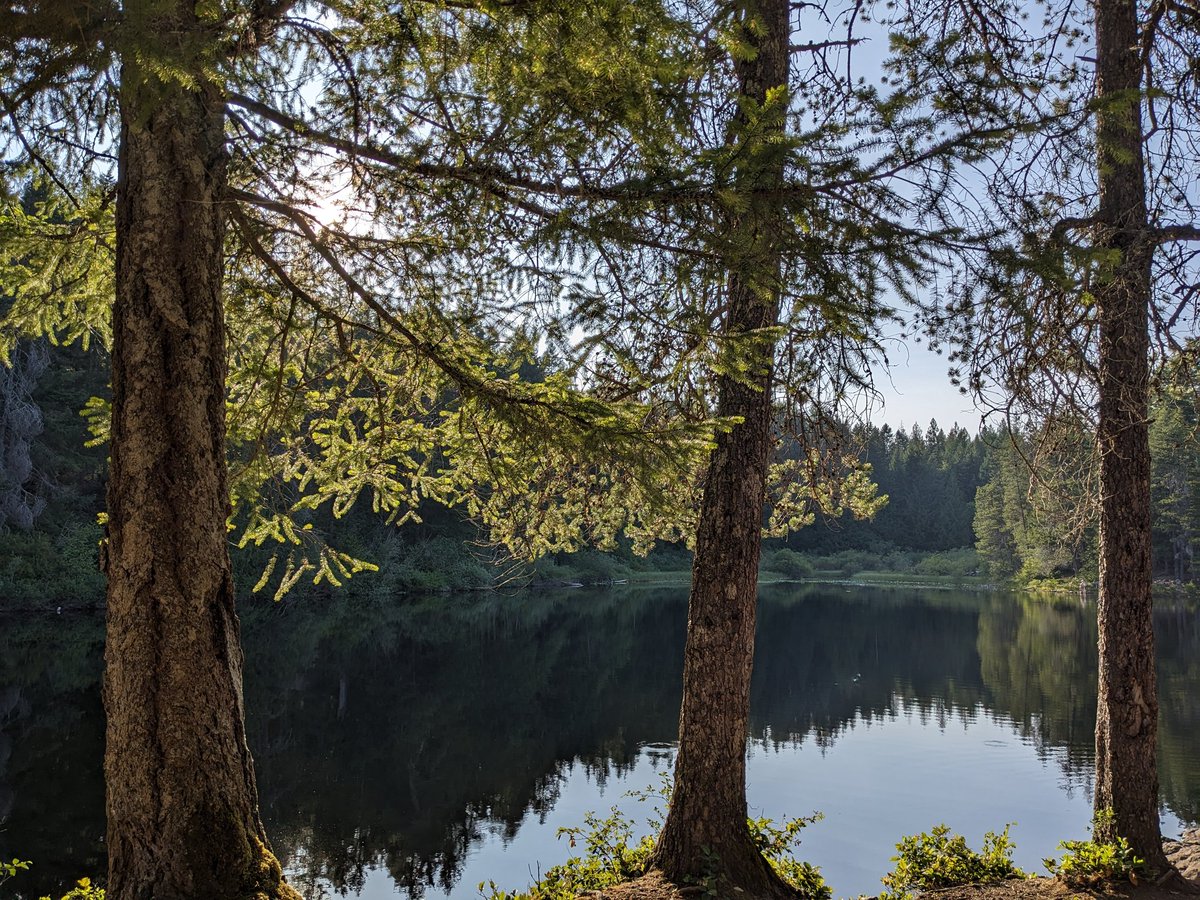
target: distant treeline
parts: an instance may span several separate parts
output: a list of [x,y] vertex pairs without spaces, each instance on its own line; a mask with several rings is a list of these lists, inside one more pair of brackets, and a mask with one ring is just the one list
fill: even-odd
[[[1047,579],[1095,580],[1094,445],[1088,430],[1060,425],[1017,434],[989,427],[974,435],[958,424],[946,430],[933,420],[925,427],[860,426],[847,432],[848,441],[872,467],[872,477],[889,501],[873,520],[823,519],[785,538],[764,542],[764,569],[793,579],[819,573],[853,575],[866,571],[908,572],[918,576],[981,576],[1030,584]],[[106,395],[107,364],[101,351],[43,344],[20,346],[6,369],[0,366],[0,602],[10,606],[60,602],[97,602],[104,588],[97,561],[106,468],[106,448],[84,446],[90,435],[81,413],[91,397]],[[685,573],[691,556],[682,546],[663,546],[643,561],[628,551],[555,554],[528,568],[496,559],[473,524],[456,511],[433,506],[421,509],[420,522],[391,527],[363,506],[339,521],[317,512],[310,525],[344,550],[379,564],[380,572],[357,576],[345,590],[379,596],[403,591],[483,588],[502,583],[597,583],[661,572]],[[1200,531],[1200,446],[1196,438],[1196,414],[1191,398],[1164,395],[1155,403],[1152,432],[1155,571],[1158,578],[1193,582]],[[249,547],[233,553],[240,585],[254,585],[273,549]]]
[[787,547],[808,553],[827,554],[848,550],[885,551],[891,549],[933,552],[973,546],[974,495],[984,480],[983,472],[998,437],[988,432],[974,437],[964,428],[955,424],[947,433],[932,419],[926,428],[914,425],[910,430],[897,430],[887,426],[862,426],[852,431],[850,445],[860,447],[863,458],[872,465],[872,476],[881,495],[887,495],[889,501],[873,520],[823,519],[785,539]]
[[[1093,581],[1097,573],[1096,448],[1089,430],[1059,425],[998,442],[989,456],[975,504],[974,526],[980,558],[994,576],[1028,583],[1039,579],[1066,578]],[[1189,584],[1197,579],[1196,554],[1200,536],[1200,443],[1197,439],[1195,398],[1185,393],[1161,393],[1151,407],[1150,444],[1151,457],[1152,551],[1155,578]]]
[[104,583],[97,563],[101,528],[96,519],[103,509],[107,456],[106,447],[85,447],[91,436],[81,412],[91,397],[107,395],[107,361],[99,350],[85,351],[76,346],[53,346],[41,341],[19,343],[8,367],[0,366],[0,602],[8,606],[53,601],[88,601],[103,595]]
[[[889,504],[871,521],[825,520],[770,545],[829,560],[846,560],[844,569],[902,568],[905,555],[919,550],[946,558],[945,550],[975,547],[978,574],[1028,584],[1052,579],[1095,580],[1097,567],[1096,450],[1092,431],[1080,425],[1060,422],[1016,433],[988,427],[973,435],[956,425],[946,432],[933,420],[925,429],[894,430],[888,426],[862,426],[852,433]],[[1197,548],[1200,543],[1200,448],[1194,399],[1184,393],[1164,393],[1155,400],[1151,433],[1154,567],[1157,578],[1181,582],[1195,581]]]

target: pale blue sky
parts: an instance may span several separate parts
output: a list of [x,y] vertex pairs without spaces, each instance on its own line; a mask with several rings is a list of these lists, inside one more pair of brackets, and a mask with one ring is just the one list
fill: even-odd
[[973,433],[979,429],[980,415],[969,396],[962,395],[951,383],[947,372],[949,364],[945,356],[933,354],[925,345],[908,342],[888,346],[889,366],[886,370],[880,363],[874,370],[875,381],[884,406],[873,408],[869,418],[874,423],[908,428],[915,423],[924,428],[933,417],[944,430],[956,423]]

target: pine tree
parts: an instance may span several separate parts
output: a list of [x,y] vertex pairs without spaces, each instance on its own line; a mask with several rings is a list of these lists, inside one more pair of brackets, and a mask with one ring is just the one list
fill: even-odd
[[698,525],[690,596],[678,757],[669,811],[652,860],[671,880],[679,884],[704,877],[714,863],[724,893],[734,887],[756,896],[789,896],[792,892],[775,874],[755,844],[746,825],[745,758],[763,508],[767,493],[767,471],[771,456],[773,369],[781,296],[782,254],[778,243],[786,232],[779,222],[783,210],[769,196],[784,183],[786,157],[780,149],[789,104],[790,4],[785,0],[755,0],[738,8],[734,36],[746,45],[735,61],[739,111],[728,127],[728,143],[742,146],[729,189],[742,195],[738,208],[728,211],[729,270],[724,290],[723,338],[755,342],[741,371],[716,373],[717,413],[737,423],[719,436],[708,465]]
[[[1155,762],[1156,709],[1151,604],[1149,411],[1151,327],[1165,344],[1188,304],[1171,301],[1168,285],[1187,283],[1184,242],[1197,238],[1195,203],[1179,185],[1190,178],[1196,162],[1190,134],[1197,117],[1189,58],[1196,52],[1195,12],[1175,5],[1120,1],[1044,14],[1045,35],[1029,33],[1012,3],[995,3],[978,17],[945,6],[943,32],[957,53],[932,52],[923,57],[945,75],[950,91],[991,84],[1031,137],[1014,141],[990,171],[987,198],[975,191],[967,216],[987,208],[1010,240],[989,243],[985,262],[969,266],[958,301],[935,313],[934,327],[957,320],[970,380],[980,393],[998,381],[1009,395],[1000,405],[1052,418],[1065,412],[1091,421],[1098,451],[1100,679],[1097,725],[1096,811],[1114,810],[1101,836],[1124,835],[1154,870],[1167,869],[1158,826]],[[1044,52],[1046,37],[1056,48],[1091,42],[1095,56]],[[1096,65],[1094,81],[1079,69],[1080,58]],[[1155,122],[1155,138],[1147,139],[1145,122]],[[1069,23],[1091,21],[1091,33]]]
[[[295,16],[289,2],[222,8],[187,1],[81,6],[50,1],[1,12],[0,78],[24,164],[68,215],[30,215],[12,203],[6,209],[5,283],[13,297],[8,329],[71,338],[107,330],[111,290],[112,388],[107,540],[106,771],[110,897],[295,897],[272,855],[258,813],[253,767],[244,736],[239,632],[227,546],[226,281],[227,222],[237,225],[235,251],[261,267],[237,269],[230,320],[236,325],[233,434],[252,445],[289,426],[303,428],[303,440],[279,453],[238,458],[234,498],[250,507],[249,540],[271,530],[290,541],[300,526],[247,500],[249,488],[275,478],[301,484],[286,513],[327,501],[348,503],[369,487],[382,507],[400,513],[423,495],[466,503],[484,520],[513,522],[502,540],[544,546],[572,543],[589,526],[602,538],[641,523],[622,514],[631,491],[673,513],[661,484],[678,482],[672,467],[706,446],[707,424],[688,429],[682,446],[644,404],[591,401],[573,390],[569,374],[525,384],[509,378],[517,355],[489,352],[483,337],[428,306],[398,315],[348,270],[278,184],[283,177],[306,200],[320,178],[291,168],[294,133],[279,129],[267,139],[228,115],[232,84],[287,86],[282,72],[312,74],[314,47],[352,95],[358,80],[344,71],[347,36]],[[609,450],[639,450],[627,493],[612,492],[612,473],[583,465],[595,441]],[[252,210],[265,209],[286,220],[304,252],[281,266]],[[317,560],[292,557],[284,581],[312,571],[333,581],[356,562],[323,549]],[[462,174],[430,163],[419,138],[400,175],[462,185]],[[324,393],[346,401],[324,416],[312,371],[329,371],[335,349],[345,362]],[[359,306],[329,305],[313,263],[324,264]],[[383,326],[392,369],[362,362],[362,335],[379,335]],[[576,484],[550,508],[541,508],[529,490],[546,470],[545,490]],[[378,9],[368,8],[346,30],[361,40]],[[515,437],[541,435],[544,456],[529,454]],[[603,490],[623,499],[617,511],[588,502]],[[394,447],[421,461],[412,471],[396,461]],[[439,446],[453,461],[445,472],[432,469]],[[442,405],[447,384],[456,387],[458,410]],[[446,285],[445,272],[430,264],[423,277]],[[401,41],[408,51],[429,49],[412,34]],[[439,15],[421,12],[417,24],[447,24]],[[639,477],[663,462],[662,482]],[[393,423],[399,445],[378,440]],[[288,28],[303,40],[290,43],[279,36]],[[363,409],[381,409],[379,418],[359,418]],[[302,495],[315,476],[322,490]]]
[[1149,438],[1151,457],[1151,491],[1154,564],[1156,572],[1179,582],[1194,580],[1197,545],[1200,535],[1200,467],[1197,461],[1195,410],[1192,403],[1177,390],[1167,390],[1155,399]]
[[9,365],[0,367],[0,528],[11,525],[24,530],[30,529],[45,507],[47,501],[43,491],[39,493],[32,452],[33,441],[43,430],[42,412],[33,400],[32,393],[49,363],[49,353],[44,341],[27,341],[18,346],[10,356]]

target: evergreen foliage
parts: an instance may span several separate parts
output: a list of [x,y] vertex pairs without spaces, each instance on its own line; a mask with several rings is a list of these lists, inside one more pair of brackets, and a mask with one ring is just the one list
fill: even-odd
[[852,430],[846,443],[861,448],[862,460],[870,465],[870,477],[887,501],[870,520],[834,520],[819,516],[811,526],[788,538],[788,547],[812,553],[828,554],[843,550],[887,550],[939,551],[971,546],[975,540],[972,528],[976,490],[983,480],[982,469],[992,450],[996,435],[988,431],[973,436],[958,424],[945,431],[933,420],[923,429],[917,425],[906,431],[888,426],[861,425]]
[[[1095,446],[1093,432],[1080,421],[1073,425],[1045,425],[1001,439],[992,450],[985,471],[986,478],[976,492],[974,529],[981,559],[993,577],[1029,583],[1049,579],[1095,580],[1098,553]],[[1157,579],[1185,583],[1196,580],[1194,563],[1200,524],[1195,502],[1200,445],[1194,425],[1194,399],[1177,387],[1159,393],[1153,401],[1150,429],[1153,562]]]
[[1175,387],[1163,393],[1155,405],[1149,438],[1153,463],[1151,475],[1151,499],[1153,506],[1153,553],[1157,575],[1179,582],[1194,582],[1197,576],[1196,559],[1200,543],[1200,443],[1197,436],[1197,417],[1194,399]]
[[[938,576],[964,576],[986,572],[994,581],[1095,580],[1096,545],[1089,434],[1060,429],[1057,454],[1034,432],[1010,435],[989,428],[973,436],[957,425],[946,432],[934,423],[900,432],[888,426],[858,426],[846,443],[864,446],[863,459],[887,504],[871,519],[815,517],[812,524],[784,538],[768,538],[764,544],[763,570],[789,578],[881,571]],[[79,413],[90,398],[106,394],[103,351],[48,345],[50,363],[30,396],[46,426],[30,443],[35,479],[46,506],[28,532],[12,529],[0,535],[6,565],[0,575],[7,604],[96,603],[103,586],[97,563],[105,463],[104,446],[87,447],[87,422]],[[337,518],[326,508],[306,510],[299,527],[307,539],[328,544],[380,567],[352,591],[380,597],[415,591],[482,588],[508,583],[601,583],[661,570],[679,574],[688,572],[692,560],[683,543],[661,544],[643,561],[624,539],[605,552],[569,547],[549,552],[531,568],[515,565],[494,547],[463,509],[425,500],[402,529],[387,525],[387,516],[362,505]],[[1200,534],[1200,513],[1193,502],[1200,478],[1192,399],[1179,387],[1156,399],[1152,427],[1155,570],[1158,578],[1190,583]],[[240,586],[247,593],[271,561],[272,547],[249,544],[232,554]],[[973,546],[979,559],[958,550]],[[305,579],[295,589],[315,590]]]
[[[685,21],[656,3],[597,2],[572,6],[405,3],[387,14],[367,3],[327,9],[229,9],[212,20],[222,37],[189,66],[154,58],[138,20],[98,8],[85,15],[49,1],[12,22],[5,72],[13,90],[13,190],[31,183],[26,200],[6,204],[3,290],[15,299],[4,321],[8,345],[19,335],[105,340],[112,287],[114,98],[103,89],[121,54],[131,53],[163,83],[209,78],[228,96],[231,194],[228,287],[231,487],[242,545],[282,544],[285,550],[267,579],[278,589],[305,577],[337,583],[366,564],[305,530],[309,511],[324,504],[338,517],[361,498],[397,522],[412,521],[427,500],[460,505],[516,556],[568,551],[587,543],[609,548],[622,532],[641,550],[691,533],[700,470],[715,426],[703,371],[746,371],[759,339],[722,338],[717,317],[721,255],[738,257],[716,221],[742,202],[724,189],[734,148],[715,149],[707,139],[731,110],[728,71],[712,71],[706,40],[734,41],[732,21]],[[846,87],[846,122],[806,126],[776,150],[805,167],[786,191],[789,265],[784,377],[793,431],[820,423],[847,383],[861,381],[877,324],[894,314],[877,299],[887,281],[900,287],[919,268],[922,252],[896,224],[907,204],[891,193],[886,158],[861,169],[851,135],[872,127],[875,95]],[[818,510],[871,512],[869,482],[832,446],[802,464],[786,462],[773,477],[772,530],[800,527]],[[53,23],[93,39],[86,49],[60,45]],[[105,408],[94,407],[97,438],[104,437]],[[921,133],[893,116],[891,128]],[[56,64],[83,67],[68,78]],[[54,124],[65,109],[72,129]]]
[[1015,579],[1027,582],[1038,579],[1080,577],[1094,581],[1096,561],[1096,529],[1092,495],[1095,477],[1091,434],[1080,427],[1060,425],[1054,428],[1047,426],[1031,432],[998,436],[988,467],[988,480],[977,490],[975,527],[978,551],[990,574],[996,579]]

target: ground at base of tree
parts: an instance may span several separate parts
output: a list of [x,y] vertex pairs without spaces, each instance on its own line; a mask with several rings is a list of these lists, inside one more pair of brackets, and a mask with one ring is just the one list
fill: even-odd
[[1128,882],[1120,882],[1092,887],[1072,887],[1058,878],[1015,879],[988,884],[967,885],[923,892],[920,896],[926,900],[1183,900],[1200,895],[1200,882],[1193,880],[1182,882],[1176,879],[1166,886],[1143,881],[1135,885]]
[[641,877],[615,885],[602,891],[596,891],[580,895],[589,900],[696,900],[704,895],[704,889],[697,885],[681,887],[669,881],[659,869],[653,869]]
[[[921,892],[920,900],[1185,900],[1200,895],[1200,881],[1191,880],[1195,888],[1190,892],[1180,885],[1174,887],[1160,886],[1144,882],[1137,885],[1123,883],[1092,888],[1072,888],[1058,879],[1037,877],[1029,879],[1015,879],[987,884],[974,884]],[[679,887],[666,880],[658,870],[653,870],[642,877],[607,889],[582,895],[589,900],[696,900],[707,896],[702,886]],[[750,900],[747,895],[738,894],[739,899]]]
[[[1187,885],[1175,881],[1167,886],[1144,882],[1137,885],[1123,883],[1088,889],[1072,888],[1059,879],[1049,878],[1018,879],[983,885],[969,885],[924,892],[922,898],[941,900],[1185,900],[1190,896],[1200,895],[1200,828],[1185,833],[1180,840],[1164,842],[1168,858],[1187,882],[1192,885],[1192,892],[1187,891]],[[704,887],[696,885],[681,887],[670,882],[656,868],[640,878],[600,891],[582,895],[590,900],[697,900],[705,895]]]

